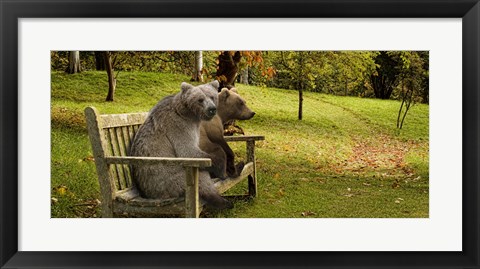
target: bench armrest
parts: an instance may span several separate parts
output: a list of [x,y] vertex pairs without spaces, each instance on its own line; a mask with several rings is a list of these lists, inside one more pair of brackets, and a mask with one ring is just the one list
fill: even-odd
[[212,163],[210,158],[186,158],[164,157],[149,157],[127,156],[109,156],[104,158],[107,164],[155,164],[176,165],[180,165],[186,167],[199,167],[201,168],[206,167],[210,167]]
[[265,140],[265,138],[264,136],[250,135],[244,135],[240,136],[224,136],[225,141],[229,142],[246,141],[256,141]]
[[200,213],[199,190],[199,168],[211,166],[211,159],[207,158],[180,158],[158,157],[149,157],[127,156],[109,156],[104,158],[107,164],[155,164],[176,165],[180,165],[184,167],[186,172],[185,177],[186,182],[185,195],[185,213],[186,217],[198,218]]

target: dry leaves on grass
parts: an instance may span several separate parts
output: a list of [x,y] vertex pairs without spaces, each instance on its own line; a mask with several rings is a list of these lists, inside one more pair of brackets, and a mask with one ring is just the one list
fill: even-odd
[[305,217],[309,216],[313,216],[317,214],[316,213],[311,211],[305,211],[301,213],[301,216]]
[[[398,177],[399,175],[403,176],[412,177],[413,175],[411,168],[409,168],[405,162],[405,156],[412,148],[416,147],[415,142],[409,141],[401,141],[384,134],[380,134],[376,136],[368,139],[361,139],[356,137],[352,137],[353,145],[352,152],[348,158],[329,164],[329,169],[340,175],[350,172],[355,174],[357,173],[378,172],[387,170],[389,173],[382,173],[382,177]],[[401,187],[398,181],[397,185],[391,186],[394,188]]]
[[355,139],[353,140],[355,144],[353,148],[353,152],[351,156],[348,160],[346,169],[351,171],[372,170],[379,168],[392,169],[400,169],[405,166],[404,158],[409,149],[408,144],[395,140],[386,135],[378,135],[375,139],[367,140],[361,140]]
[[84,158],[80,160],[78,161],[80,162],[94,162],[95,160],[93,156],[88,156]]
[[97,210],[101,203],[100,200],[96,199],[91,199],[93,200],[82,201],[72,206],[71,207],[77,216],[84,218],[93,218],[97,217]]

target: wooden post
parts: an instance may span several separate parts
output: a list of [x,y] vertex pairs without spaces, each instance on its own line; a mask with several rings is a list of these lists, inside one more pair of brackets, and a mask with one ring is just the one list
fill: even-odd
[[103,144],[106,141],[103,141],[103,133],[101,133],[101,127],[99,121],[99,113],[95,108],[91,107],[87,107],[85,110],[86,121],[95,161],[97,173],[99,178],[99,182],[101,193],[102,199],[101,203],[102,207],[102,217],[107,218],[113,217],[113,203],[115,187],[110,179],[109,167],[105,159],[105,154]]
[[255,152],[254,147],[255,149],[255,141],[253,140],[247,140],[246,143],[247,163],[249,162],[253,162],[253,169],[252,174],[248,176],[248,185],[249,193],[248,193],[250,197],[256,197],[257,195],[257,184],[256,169]]
[[187,218],[198,218],[200,213],[199,208],[199,200],[198,185],[199,171],[198,167],[191,167],[185,166],[186,175],[186,179],[185,202],[185,206],[186,210],[185,214]]

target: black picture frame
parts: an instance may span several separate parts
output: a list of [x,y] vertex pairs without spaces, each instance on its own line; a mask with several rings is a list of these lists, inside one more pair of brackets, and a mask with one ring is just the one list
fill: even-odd
[[[0,96],[1,104],[0,135],[1,143],[0,164],[1,182],[1,223],[0,264],[2,268],[74,268],[120,267],[127,268],[176,268],[197,267],[240,268],[291,267],[336,268],[480,268],[479,241],[479,126],[479,93],[480,5],[478,0],[417,0],[411,1],[389,0],[260,0],[256,1],[238,0],[223,1],[219,0],[146,0],[98,1],[86,0],[68,1],[46,0],[20,0],[14,1],[0,0],[1,27],[0,31],[1,49]],[[463,112],[463,186],[463,225],[463,251],[457,252],[24,252],[18,251],[18,122],[18,18],[41,18],[88,18],[177,17],[182,18],[201,17],[226,18],[237,17],[288,18],[292,17],[385,18],[462,18]]]

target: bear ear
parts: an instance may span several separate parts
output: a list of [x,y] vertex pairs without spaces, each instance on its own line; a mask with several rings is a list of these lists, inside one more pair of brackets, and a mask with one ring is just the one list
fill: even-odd
[[238,90],[237,92],[236,88],[231,88],[230,91],[231,91],[238,94]]
[[229,90],[227,89],[229,88],[222,88],[221,92],[219,93],[226,96],[224,97],[227,98],[230,94]]
[[194,87],[192,86],[194,85],[191,85],[185,82],[182,82],[181,85],[181,89],[182,93]]
[[220,85],[218,81],[219,80],[215,80],[209,83],[209,84],[215,88],[216,89],[218,89]]

